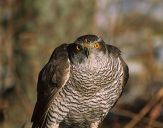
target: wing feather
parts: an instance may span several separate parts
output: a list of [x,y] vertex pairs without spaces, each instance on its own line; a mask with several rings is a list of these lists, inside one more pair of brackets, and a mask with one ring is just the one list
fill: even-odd
[[70,65],[68,57],[67,48],[68,44],[64,44],[55,49],[50,58],[49,61],[43,68],[40,72],[39,74],[37,86],[37,100],[32,117],[31,122],[32,120],[33,124],[32,128],[42,128],[44,124],[46,117],[46,115],[50,106],[56,95],[59,91],[65,84],[69,78],[70,69]]

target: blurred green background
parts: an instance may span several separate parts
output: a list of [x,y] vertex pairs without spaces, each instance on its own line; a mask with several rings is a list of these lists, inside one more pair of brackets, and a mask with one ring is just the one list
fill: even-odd
[[[11,0],[0,0],[0,128],[20,128],[29,123],[36,100],[36,86],[38,74],[44,64],[45,65],[54,49],[62,43],[71,43],[79,36],[86,34],[95,34],[101,36],[105,42],[116,46],[121,49],[123,58],[129,66],[130,72],[130,78],[122,97],[106,121],[106,125],[102,126],[107,128],[110,123],[110,127],[119,128],[123,127],[132,119],[124,116],[118,116],[121,112],[116,113],[116,109],[127,110],[136,114],[140,111],[163,86],[163,4],[162,0],[81,0]],[[151,127],[162,127],[163,119],[163,106],[161,103],[161,107],[156,119]],[[146,117],[148,121],[144,124],[139,123],[136,127],[143,128],[149,124],[147,123],[150,119],[150,111]]]

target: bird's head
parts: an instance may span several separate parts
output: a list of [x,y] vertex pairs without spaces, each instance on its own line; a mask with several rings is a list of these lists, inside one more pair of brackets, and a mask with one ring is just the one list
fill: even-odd
[[73,42],[75,43],[70,44],[68,47],[68,49],[70,60],[72,60],[73,63],[74,61],[80,63],[84,62],[84,60],[89,59],[91,55],[97,55],[97,57],[99,53],[104,53],[106,52],[106,48],[105,43],[101,38],[95,35],[84,35],[79,37]]

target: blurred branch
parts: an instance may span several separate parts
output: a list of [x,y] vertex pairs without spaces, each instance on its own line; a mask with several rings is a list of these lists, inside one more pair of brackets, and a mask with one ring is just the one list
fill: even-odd
[[151,109],[153,107],[158,103],[161,98],[163,98],[163,88],[161,88],[158,92],[150,101],[138,114],[133,117],[133,119],[123,128],[131,128],[135,127],[137,123],[141,121],[142,119]]
[[[114,113],[114,114],[126,117],[130,118],[134,118],[137,114],[130,111],[117,108],[115,109],[113,109],[115,110],[111,112]],[[163,123],[159,122],[160,121],[156,121],[153,123],[153,127],[157,127],[158,128],[163,127]],[[148,123],[150,119],[146,117],[144,117],[140,120],[143,121],[141,122]]]
[[[150,119],[148,123],[148,126],[145,128],[152,128],[153,127],[155,122],[156,122],[156,120],[160,114],[161,112],[161,107],[163,104],[163,97],[162,99],[153,109],[150,114]],[[163,127],[163,126],[162,125],[162,127]]]

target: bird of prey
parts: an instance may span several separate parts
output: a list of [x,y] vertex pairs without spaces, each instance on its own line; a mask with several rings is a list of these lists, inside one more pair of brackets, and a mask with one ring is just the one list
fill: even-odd
[[37,88],[37,100],[31,121],[33,122],[32,128],[60,128],[65,126],[65,125],[69,128],[97,128],[111,108],[112,108],[119,98],[128,80],[129,75],[128,71],[128,67],[122,58],[120,50],[116,47],[111,45],[106,44],[101,38],[95,35],[84,35],[77,38],[73,43],[69,44],[63,44],[55,49],[50,58],[48,62],[39,73]]

